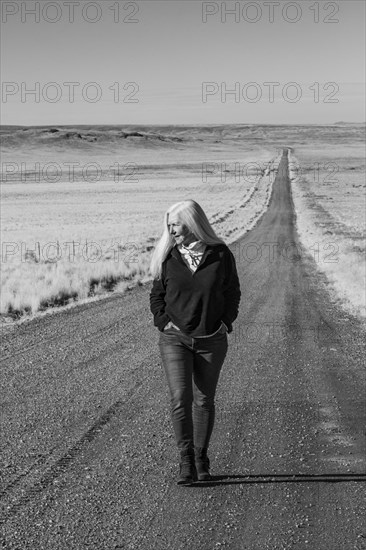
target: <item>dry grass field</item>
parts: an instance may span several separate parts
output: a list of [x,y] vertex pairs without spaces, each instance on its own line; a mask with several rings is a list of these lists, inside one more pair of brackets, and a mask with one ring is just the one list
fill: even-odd
[[329,283],[329,289],[334,299],[338,300],[351,313],[366,317],[366,264],[365,260],[366,242],[366,192],[364,142],[365,130],[364,126],[347,126],[338,128],[333,135],[324,136],[321,143],[307,143],[295,149],[290,156],[290,164],[294,204],[297,216],[297,223],[302,243],[306,251],[314,257],[320,270],[325,274]]

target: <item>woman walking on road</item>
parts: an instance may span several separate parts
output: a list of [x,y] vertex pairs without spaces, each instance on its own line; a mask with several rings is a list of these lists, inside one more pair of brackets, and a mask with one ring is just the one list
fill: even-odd
[[234,256],[222,239],[217,236],[200,205],[193,200],[185,200],[171,206],[164,215],[164,230],[153,254],[150,267],[154,279],[150,297],[150,308],[154,318],[154,324],[159,330],[159,348],[170,392],[172,421],[180,457],[180,470],[177,484],[188,484],[198,480],[205,481],[210,479],[209,467],[210,463],[207,453],[215,419],[215,394],[220,372],[228,350],[227,333],[232,332],[232,324],[237,316],[241,294]]

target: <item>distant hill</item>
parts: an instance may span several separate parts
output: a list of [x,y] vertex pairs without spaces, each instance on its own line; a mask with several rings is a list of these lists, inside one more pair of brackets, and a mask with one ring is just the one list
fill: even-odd
[[363,130],[364,124],[341,121],[328,125],[319,124],[279,125],[232,124],[210,125],[67,125],[33,126],[0,126],[1,155],[9,155],[6,160],[10,162],[22,162],[24,157],[36,159],[42,157],[44,161],[50,161],[54,158],[60,159],[62,155],[70,155],[70,159],[85,160],[88,155],[105,155],[109,157],[119,155],[129,161],[135,153],[142,150],[146,152],[163,151],[166,155],[191,147],[196,148],[205,145],[214,148],[221,143],[231,142],[233,146],[238,147],[242,141],[256,150],[262,147],[273,149],[289,146],[298,148],[302,143],[333,142],[339,145],[341,141],[348,142],[364,141]]
[[341,121],[334,122],[334,125],[344,125],[342,126],[349,125],[353,125],[351,126],[359,125],[361,126],[366,124],[366,122],[354,122],[342,121]]

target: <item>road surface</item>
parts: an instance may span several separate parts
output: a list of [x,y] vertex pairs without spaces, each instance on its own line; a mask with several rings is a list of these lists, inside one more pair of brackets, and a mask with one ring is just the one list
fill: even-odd
[[157,345],[158,333],[149,310],[150,283],[122,296],[114,296],[24,323],[2,335],[1,543],[4,549],[60,550],[171,549],[215,550],[219,548],[255,550],[360,550],[366,548],[365,402],[365,326],[330,302],[323,281],[311,258],[305,255],[298,244],[288,171],[287,149],[283,152],[269,208],[254,229],[230,247],[236,258],[242,293],[239,316],[229,337],[229,350],[218,387],[217,418],[210,451],[214,481],[185,487],[175,485],[178,459],[169,415],[168,394]]

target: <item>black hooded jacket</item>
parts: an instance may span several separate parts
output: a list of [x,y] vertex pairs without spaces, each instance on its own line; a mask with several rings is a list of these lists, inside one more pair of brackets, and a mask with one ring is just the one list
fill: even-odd
[[162,279],[154,279],[150,297],[150,309],[154,316],[154,325],[162,332],[166,324],[171,320],[184,333],[192,337],[205,336],[217,331],[223,321],[228,328],[228,333],[232,332],[232,323],[236,319],[241,296],[240,286],[234,256],[225,243],[214,245],[207,245],[200,263],[195,272],[191,271],[182,258],[176,244],[171,250],[162,264]]

